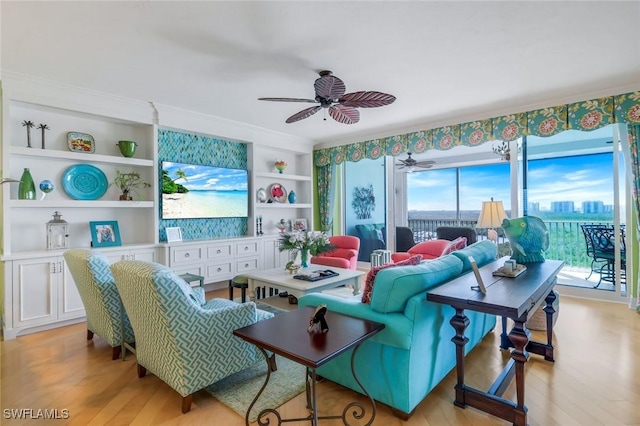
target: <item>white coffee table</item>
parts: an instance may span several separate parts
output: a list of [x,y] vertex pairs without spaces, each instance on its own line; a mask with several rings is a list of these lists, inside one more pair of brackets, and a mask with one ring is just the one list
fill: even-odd
[[311,265],[307,268],[300,269],[297,273],[306,274],[314,271],[329,269],[339,274],[337,276],[315,281],[308,281],[292,278],[296,274],[291,274],[283,268],[278,268],[242,274],[248,278],[248,291],[250,300],[255,302],[255,288],[265,286],[278,288],[281,291],[285,291],[298,298],[310,293],[319,292],[345,285],[349,285],[353,287],[353,295],[360,294],[360,277],[365,273],[361,271],[345,269],[320,265]]

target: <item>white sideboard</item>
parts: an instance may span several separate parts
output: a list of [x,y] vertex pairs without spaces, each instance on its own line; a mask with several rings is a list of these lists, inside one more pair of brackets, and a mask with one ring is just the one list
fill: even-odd
[[166,264],[178,274],[189,273],[204,276],[205,284],[217,283],[229,280],[235,276],[246,272],[279,267],[284,267],[288,259],[288,253],[279,251],[278,235],[274,234],[268,236],[256,237],[244,237],[225,239],[178,242],[164,245],[166,249]]

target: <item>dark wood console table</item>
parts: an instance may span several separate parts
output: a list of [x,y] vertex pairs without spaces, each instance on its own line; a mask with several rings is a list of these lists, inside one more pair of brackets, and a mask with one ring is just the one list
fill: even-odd
[[372,404],[372,414],[366,425],[372,425],[376,414],[375,402],[357,377],[355,370],[355,357],[359,347],[364,341],[384,329],[384,324],[353,317],[329,311],[326,315],[329,331],[321,334],[311,334],[307,332],[307,326],[315,308],[306,306],[296,309],[236,330],[233,334],[257,346],[266,359],[268,367],[264,384],[248,408],[245,419],[246,425],[249,426],[249,415],[252,408],[266,387],[270,377],[270,358],[265,351],[270,351],[306,366],[306,390],[307,406],[310,410],[309,416],[302,418],[281,419],[276,409],[265,409],[258,414],[257,424],[265,425],[270,423],[266,415],[275,414],[279,425],[284,422],[303,421],[316,426],[319,420],[330,419],[341,419],[344,425],[350,424],[346,417],[350,412],[356,419],[365,419],[365,406],[355,401],[348,404],[339,415],[319,416],[317,408],[316,385],[317,380],[316,369],[352,348],[351,363],[351,373]]
[[[555,295],[553,291],[557,275],[563,266],[563,262],[555,260],[548,260],[542,263],[527,264],[527,270],[516,278],[495,277],[491,274],[505,263],[506,257],[480,268],[480,272],[487,290],[485,295],[470,288],[477,285],[476,279],[473,273],[464,275],[432,290],[427,293],[427,300],[452,306],[456,312],[450,322],[457,333],[452,339],[456,346],[456,361],[457,383],[455,387],[455,405],[464,408],[468,405],[511,422],[518,426],[527,426],[527,409],[524,403],[525,394],[524,367],[530,352],[544,356],[545,360],[554,361],[552,334]],[[464,332],[469,323],[469,318],[464,314],[464,309],[503,316],[503,332],[501,338],[501,348],[506,349],[512,346],[511,358],[502,372],[488,391],[484,392],[470,387],[464,384],[464,348],[467,341]],[[525,322],[544,301],[547,324],[547,342],[529,341],[530,333],[525,326]],[[505,399],[501,397],[515,373],[517,402]],[[506,316],[514,321],[514,327],[506,335]]]

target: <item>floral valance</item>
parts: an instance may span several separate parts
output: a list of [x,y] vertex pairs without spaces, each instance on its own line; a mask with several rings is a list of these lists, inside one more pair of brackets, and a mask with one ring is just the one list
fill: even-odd
[[640,91],[630,93],[552,107],[526,112],[403,134],[340,146],[314,150],[314,165],[322,166],[350,161],[356,162],[364,158],[375,159],[385,155],[397,156],[407,152],[420,153],[433,149],[447,150],[459,145],[476,146],[488,141],[497,140],[511,141],[526,135],[548,137],[566,130],[576,130],[589,131],[615,123],[640,124]]

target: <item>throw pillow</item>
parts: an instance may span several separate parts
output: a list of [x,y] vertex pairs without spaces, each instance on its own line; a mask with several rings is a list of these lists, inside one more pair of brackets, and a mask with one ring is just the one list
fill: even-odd
[[443,251],[441,255],[442,256],[452,253],[454,251],[462,249],[466,247],[467,245],[467,238],[465,237],[459,237],[452,241],[451,241]]
[[362,296],[362,303],[371,303],[371,296],[372,296],[375,278],[379,271],[387,268],[401,266],[415,265],[419,264],[422,260],[422,255],[416,255],[405,260],[376,267],[373,267],[368,273],[366,278]]

